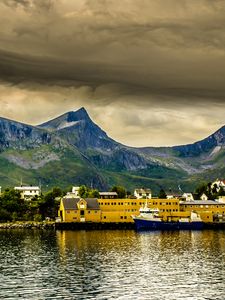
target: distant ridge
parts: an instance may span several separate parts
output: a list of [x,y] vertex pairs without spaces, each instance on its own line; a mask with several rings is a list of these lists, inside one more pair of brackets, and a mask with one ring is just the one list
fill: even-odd
[[64,187],[75,184],[90,184],[102,189],[106,189],[115,184],[124,185],[130,189],[140,186],[150,187],[157,190],[161,187],[177,189],[178,184],[188,188],[196,184],[196,180],[212,180],[216,177],[225,177],[224,169],[225,157],[225,126],[201,141],[188,145],[169,147],[144,147],[140,148],[130,147],[117,142],[109,137],[99,126],[92,121],[87,111],[83,107],[76,111],[71,111],[37,126],[32,126],[0,117],[0,185],[11,185],[21,177],[35,183],[40,180],[48,186],[58,185]]

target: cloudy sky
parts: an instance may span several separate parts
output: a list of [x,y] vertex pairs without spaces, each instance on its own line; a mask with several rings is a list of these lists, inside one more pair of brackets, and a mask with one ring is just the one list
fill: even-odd
[[225,0],[66,0],[0,0],[0,116],[32,124],[38,124],[65,112],[78,109],[83,106],[87,109],[92,119],[106,131],[110,137],[131,146],[153,146],[185,144],[204,138],[224,125],[225,99]]

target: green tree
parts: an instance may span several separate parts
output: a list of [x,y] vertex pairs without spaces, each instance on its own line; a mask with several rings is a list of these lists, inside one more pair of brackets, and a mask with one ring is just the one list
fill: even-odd
[[88,189],[85,185],[81,185],[83,186],[80,186],[79,191],[80,192],[78,192],[80,197],[83,198],[87,198],[88,193]]
[[167,197],[166,193],[165,193],[164,189],[160,189],[160,191],[158,195],[158,198],[161,199],[166,199]]
[[114,192],[116,192],[118,196],[119,199],[122,199],[126,197],[126,191],[124,187],[122,186],[116,186],[112,187],[111,191]]
[[88,198],[99,198],[99,191],[97,189],[93,189],[94,190],[90,190],[88,193]]
[[202,184],[196,188],[195,192],[197,195],[199,200],[203,193],[204,194],[209,198],[207,199],[213,199],[215,198],[215,194],[213,194],[211,186],[211,183],[204,183],[206,184]]
[[61,189],[57,187],[55,187],[49,192],[40,198],[39,203],[39,212],[42,216],[42,218],[48,217],[53,218],[55,218],[57,215],[58,210],[60,202],[59,196],[60,198],[63,194]]
[[221,186],[220,189],[217,195],[218,196],[225,196],[225,191]]
[[5,209],[4,208],[0,208],[0,220],[1,222],[10,221],[12,220],[12,217],[10,213]]
[[20,192],[13,190],[8,189],[1,195],[0,202],[0,206],[3,210],[8,212],[12,217],[13,215],[13,220],[19,219],[23,219],[23,214],[25,214],[26,213],[28,209],[28,205],[26,201],[23,200],[25,199],[21,199],[21,195]]
[[91,189],[85,186],[86,185],[81,185],[83,186],[80,186],[79,191],[79,196],[82,198],[99,198],[99,191],[96,189]]

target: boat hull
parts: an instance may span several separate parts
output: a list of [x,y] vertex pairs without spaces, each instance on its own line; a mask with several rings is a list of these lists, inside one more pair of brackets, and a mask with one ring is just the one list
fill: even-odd
[[149,220],[134,218],[135,225],[137,230],[199,230],[203,229],[203,224],[205,224],[201,221],[183,222],[171,222],[157,221]]

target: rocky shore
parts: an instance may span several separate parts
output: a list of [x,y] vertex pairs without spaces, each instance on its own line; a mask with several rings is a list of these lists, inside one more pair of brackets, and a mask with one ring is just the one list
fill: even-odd
[[34,222],[30,221],[32,222],[14,222],[4,223],[0,223],[0,229],[54,229],[55,227],[55,222]]

